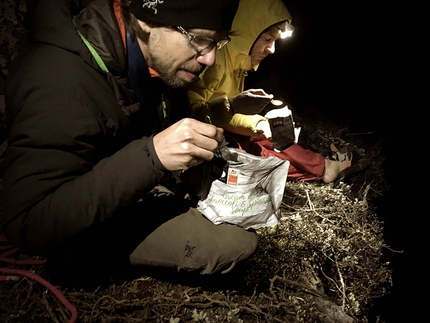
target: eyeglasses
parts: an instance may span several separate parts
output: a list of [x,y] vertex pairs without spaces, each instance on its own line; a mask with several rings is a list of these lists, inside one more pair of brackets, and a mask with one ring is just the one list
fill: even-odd
[[197,51],[200,55],[204,55],[207,54],[212,51],[215,45],[217,49],[221,49],[223,47],[229,42],[232,40],[228,37],[224,39],[217,40],[217,41],[210,38],[192,35],[186,31],[183,27],[179,26],[175,27],[184,35],[188,38],[188,45]]

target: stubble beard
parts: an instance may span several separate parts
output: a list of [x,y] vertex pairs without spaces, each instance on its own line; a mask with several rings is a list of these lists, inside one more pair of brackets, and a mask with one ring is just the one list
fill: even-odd
[[[148,46],[149,50],[148,51],[149,58],[151,62],[152,67],[160,76],[166,84],[173,88],[182,88],[193,82],[182,78],[178,76],[178,71],[182,70],[191,72],[197,75],[201,74],[205,67],[200,65],[196,66],[186,66],[185,64],[177,67],[172,66],[171,63],[166,62],[160,55],[157,55],[157,52],[151,50],[151,46]],[[192,63],[188,64],[191,65]]]
[[152,64],[153,69],[157,72],[166,84],[173,88],[182,88],[189,84],[189,82],[177,76],[178,68],[174,68],[169,64],[163,61],[156,55],[154,55],[150,50],[149,54]]

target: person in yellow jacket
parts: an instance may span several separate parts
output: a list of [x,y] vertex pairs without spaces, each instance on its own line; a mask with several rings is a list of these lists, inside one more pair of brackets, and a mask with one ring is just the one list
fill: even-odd
[[290,164],[288,175],[288,180],[323,180],[326,184],[336,180],[340,172],[351,165],[351,160],[336,161],[325,158],[320,154],[303,148],[297,143],[280,152],[274,151],[268,119],[257,112],[237,113],[231,109],[230,104],[219,104],[215,106],[208,102],[229,102],[243,95],[269,95],[262,89],[251,89],[244,91],[244,80],[250,70],[256,71],[260,63],[266,56],[275,52],[275,42],[285,34],[291,33],[293,29],[291,15],[282,0],[241,0],[233,22],[232,29],[234,33],[229,44],[218,51],[216,55],[216,63],[204,71],[197,82],[188,85],[188,95],[196,117],[203,120],[205,116],[209,116],[213,124],[222,127],[229,133],[240,135],[235,138],[241,148],[251,153],[267,157],[272,156],[289,160]]

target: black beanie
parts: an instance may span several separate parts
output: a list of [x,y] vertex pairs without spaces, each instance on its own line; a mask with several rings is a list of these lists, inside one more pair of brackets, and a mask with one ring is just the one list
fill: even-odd
[[193,28],[215,30],[230,30],[232,22],[238,7],[239,0],[131,0],[130,9],[137,19],[147,22],[151,22],[163,25],[178,26],[182,26],[188,28]]

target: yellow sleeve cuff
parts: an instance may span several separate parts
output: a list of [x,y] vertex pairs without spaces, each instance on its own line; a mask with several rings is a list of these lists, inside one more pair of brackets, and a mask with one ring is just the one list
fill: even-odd
[[268,120],[265,117],[257,114],[256,115],[252,115],[234,114],[229,123],[223,127],[224,129],[230,132],[242,135],[253,136],[257,134],[256,125],[257,127],[258,122]]

